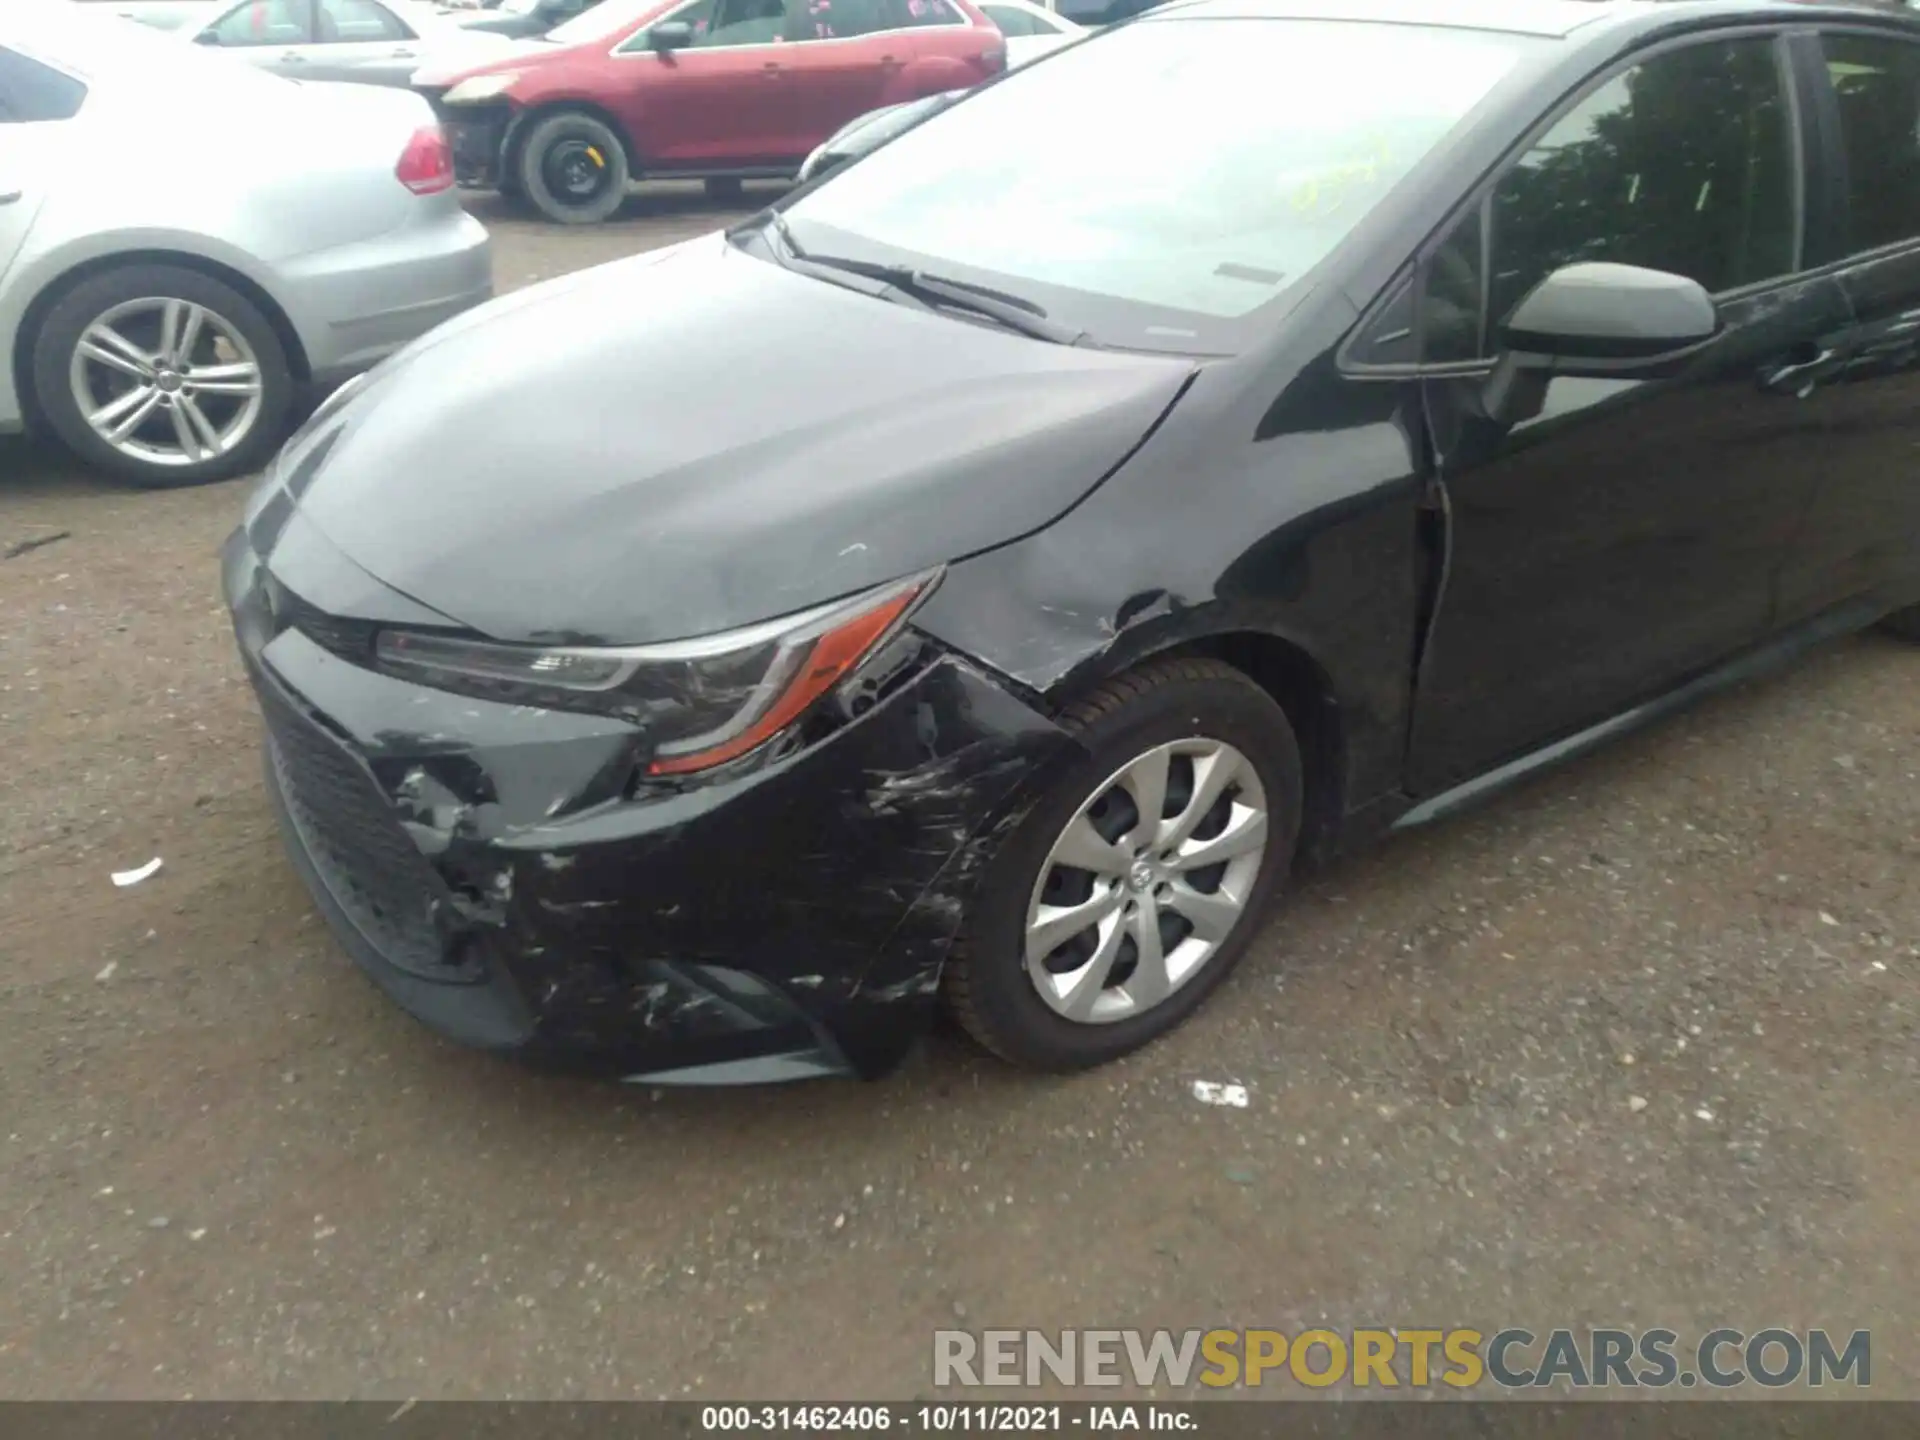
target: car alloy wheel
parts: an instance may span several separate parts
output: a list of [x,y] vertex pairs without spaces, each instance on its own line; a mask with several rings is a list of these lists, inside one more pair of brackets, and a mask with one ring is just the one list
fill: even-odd
[[142,487],[167,488],[205,483],[245,473],[263,463],[283,438],[295,396],[295,370],[264,296],[255,298],[223,279],[181,264],[128,261],[86,275],[61,292],[31,334],[29,372],[40,421],[84,462]]
[[238,328],[212,309],[182,298],[151,296],[120,302],[85,327],[71,357],[68,380],[77,411],[100,440],[127,459],[145,465],[176,467],[200,465],[231,453],[247,439],[260,419],[264,389],[260,360]]
[[940,980],[944,1001],[965,1030],[995,1055],[1030,1068],[1064,1073],[1115,1060],[1179,1026],[1223,982],[1253,941],[1261,914],[1291,872],[1305,805],[1301,751],[1286,710],[1247,674],[1209,656],[1157,658],[1107,680],[1061,709],[1055,720],[1076,753],[1034,772],[1034,792],[1016,801],[1022,816],[994,846]]
[[1195,738],[1155,746],[1112,773],[1068,823],[1049,850],[1028,906],[1025,958],[1029,978],[1053,1012],[1080,1024],[1109,1024],[1157,1007],[1195,977],[1214,956],[1246,911],[1267,855],[1267,800],[1253,767],[1239,750],[1223,741]]

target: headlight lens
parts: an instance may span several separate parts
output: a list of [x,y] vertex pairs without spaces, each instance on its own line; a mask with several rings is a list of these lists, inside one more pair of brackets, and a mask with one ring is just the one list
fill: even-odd
[[647,773],[659,777],[695,773],[743,756],[786,730],[895,631],[939,576],[931,572],[788,617],[700,639],[629,648],[518,646],[421,631],[384,630],[375,639],[375,658],[380,668],[421,683],[508,703],[617,715],[638,725],[654,742]]
[[476,103],[496,98],[510,88],[520,77],[519,72],[503,72],[473,77],[455,84],[442,98],[443,104],[455,104]]

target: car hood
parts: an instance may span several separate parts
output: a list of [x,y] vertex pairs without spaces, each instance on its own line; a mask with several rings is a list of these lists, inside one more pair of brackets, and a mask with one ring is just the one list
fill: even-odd
[[767,619],[992,547],[1047,525],[1099,484],[1141,441],[1186,386],[1192,361],[1055,345],[873,298],[788,271],[713,236],[518,292],[466,314],[387,362],[344,404],[326,408],[280,459],[301,515],[362,569],[414,601],[499,640],[631,644],[685,638]]

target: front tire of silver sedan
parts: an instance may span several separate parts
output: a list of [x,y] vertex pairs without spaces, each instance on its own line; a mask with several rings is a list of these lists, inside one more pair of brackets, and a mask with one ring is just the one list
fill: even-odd
[[1227,664],[1180,657],[1151,663],[1113,679],[1059,718],[1085,751],[1059,773],[991,863],[942,980],[948,1006],[975,1040],[1003,1058],[1036,1070],[1071,1071],[1106,1062],[1148,1043],[1183,1022],[1225,978],[1254,937],[1262,913],[1291,868],[1300,825],[1303,789],[1300,752],[1285,712],[1263,689]]
[[49,428],[89,465],[146,488],[170,488],[218,481],[258,468],[284,437],[295,385],[284,348],[273,326],[251,300],[220,280],[180,266],[135,263],[91,275],[62,296],[44,316],[32,341],[31,372],[35,398]]

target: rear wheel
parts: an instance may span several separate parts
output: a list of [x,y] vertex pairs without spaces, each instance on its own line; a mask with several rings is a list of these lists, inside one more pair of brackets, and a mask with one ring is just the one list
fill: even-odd
[[273,325],[253,302],[227,284],[193,270],[160,264],[130,264],[88,277],[55,303],[32,338],[31,371],[35,397],[51,428],[83,461],[151,489],[184,486],[224,479],[257,468],[284,436],[295,389],[288,359]]
[[534,122],[517,148],[512,178],[521,194],[543,217],[561,224],[593,224],[609,219],[623,204],[631,177],[624,147],[618,135],[606,123],[582,111],[558,111]]
[[1299,829],[1302,789],[1300,754],[1286,715],[1267,693],[1233,668],[1210,660],[1178,659],[1153,663],[1115,679],[1061,717],[1088,752],[1064,771],[995,858],[942,981],[946,999],[963,1026],[985,1047],[1016,1064],[1051,1071],[1076,1070],[1117,1058],[1176,1027],[1202,1003],[1244,953],[1264,909],[1290,869]]

